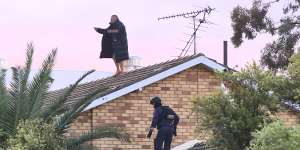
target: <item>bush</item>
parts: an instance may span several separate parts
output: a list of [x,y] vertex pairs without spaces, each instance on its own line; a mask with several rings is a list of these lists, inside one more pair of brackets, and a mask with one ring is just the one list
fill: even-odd
[[288,90],[292,92],[292,97],[291,95],[290,99],[300,103],[300,50],[299,52],[293,55],[290,60],[290,65],[289,63],[288,69],[290,80],[289,80],[291,84],[290,84],[287,86],[291,88]]
[[15,136],[14,137],[10,137],[8,141],[8,145],[10,150],[62,150],[60,138],[57,133],[56,134],[55,127],[51,124],[47,124],[40,120],[35,119],[37,120],[30,120],[20,121],[20,122],[17,128],[17,132]]
[[280,122],[274,122],[264,127],[261,131],[257,131],[254,135],[255,138],[251,141],[250,148],[248,149],[253,150],[299,150],[300,146],[300,126],[295,127],[291,128],[287,128]]
[[220,78],[227,82],[230,87],[230,91],[228,93],[221,91],[207,97],[199,97],[194,100],[194,110],[198,115],[199,124],[198,129],[205,131],[211,131],[211,137],[208,144],[211,146],[218,147],[218,149],[231,150],[243,150],[249,146],[249,143],[253,138],[251,134],[257,130],[261,129],[265,122],[271,123],[272,119],[270,113],[275,112],[277,109],[279,102],[278,96],[274,93],[270,94],[277,80],[272,74],[271,72],[266,72],[264,71],[254,64],[239,72],[231,73],[221,73]]

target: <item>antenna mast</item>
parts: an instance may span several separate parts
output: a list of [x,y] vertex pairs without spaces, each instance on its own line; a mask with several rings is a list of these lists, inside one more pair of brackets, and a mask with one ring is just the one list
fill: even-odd
[[[206,23],[206,15],[208,15],[215,9],[208,7],[200,10],[183,13],[175,15],[166,16],[158,18],[158,21],[163,20],[175,18],[181,17],[188,18],[192,18],[193,22],[193,27],[194,31],[189,40],[188,40],[179,57],[183,55],[183,52],[185,56],[187,52],[191,46],[192,41],[194,45],[194,54],[198,53],[197,52],[197,47],[196,42],[197,36],[196,34],[199,28],[202,23]],[[196,24],[197,16],[201,14],[203,14],[203,16],[200,20],[199,18],[199,23],[197,27]]]

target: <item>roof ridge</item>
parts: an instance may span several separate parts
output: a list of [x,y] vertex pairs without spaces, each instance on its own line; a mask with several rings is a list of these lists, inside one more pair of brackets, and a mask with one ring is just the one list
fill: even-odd
[[[194,58],[201,56],[206,56],[202,53],[197,53],[199,54],[195,54],[182,57],[176,58],[169,60],[157,63],[150,65],[127,72],[118,76],[109,76],[100,78],[92,81],[86,82],[79,84],[77,85],[79,86],[83,86],[87,84],[91,84],[96,83],[101,81],[106,80],[110,78],[113,79],[113,78],[117,78],[121,77],[130,73],[137,72],[146,68],[151,68],[151,67],[160,65],[170,62],[180,61],[185,59]],[[55,93],[55,92],[63,90],[68,88],[72,85],[74,84],[71,84],[67,86],[67,87],[50,91],[51,93]]]
[[[87,96],[87,95],[104,86],[108,89],[100,93],[97,97],[100,98],[88,106],[91,107],[113,99],[119,95],[136,90],[136,89],[160,80],[164,78],[172,75],[190,67],[200,64],[203,64],[210,68],[219,70],[225,67],[208,58],[202,53],[197,54],[191,55],[177,58],[150,65],[134,70],[128,72],[117,76],[111,76],[102,78],[92,81],[81,83],[76,87],[66,102],[66,104],[76,103],[78,96],[81,97]],[[62,95],[64,91],[68,90],[68,87],[64,88],[49,92],[46,99],[46,103],[51,101]]]

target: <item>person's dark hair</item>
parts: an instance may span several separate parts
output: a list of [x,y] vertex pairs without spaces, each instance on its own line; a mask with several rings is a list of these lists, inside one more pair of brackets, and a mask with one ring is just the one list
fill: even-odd
[[158,107],[162,105],[161,102],[161,101],[160,97],[156,96],[154,97],[150,100],[150,104],[154,106],[154,107]]
[[118,21],[119,19],[120,18],[116,15],[112,15],[113,18],[113,16],[117,18]]

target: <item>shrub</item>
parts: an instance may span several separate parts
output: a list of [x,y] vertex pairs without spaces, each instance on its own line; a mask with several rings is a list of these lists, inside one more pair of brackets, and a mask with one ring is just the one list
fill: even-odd
[[54,125],[50,124],[47,124],[40,120],[34,119],[36,120],[30,120],[20,121],[20,122],[17,128],[17,132],[15,136],[14,137],[10,137],[8,141],[9,149],[12,150],[62,150],[61,143],[59,135],[56,132]]
[[300,146],[300,126],[289,128],[285,127],[281,122],[275,122],[266,126],[261,130],[254,133],[254,138],[251,142],[249,149],[252,150],[299,150]]
[[289,79],[290,84],[287,85],[289,89],[288,93],[289,92],[292,92],[290,99],[300,103],[300,50],[299,52],[293,55],[290,60],[290,65],[289,63],[288,69],[290,80]]

